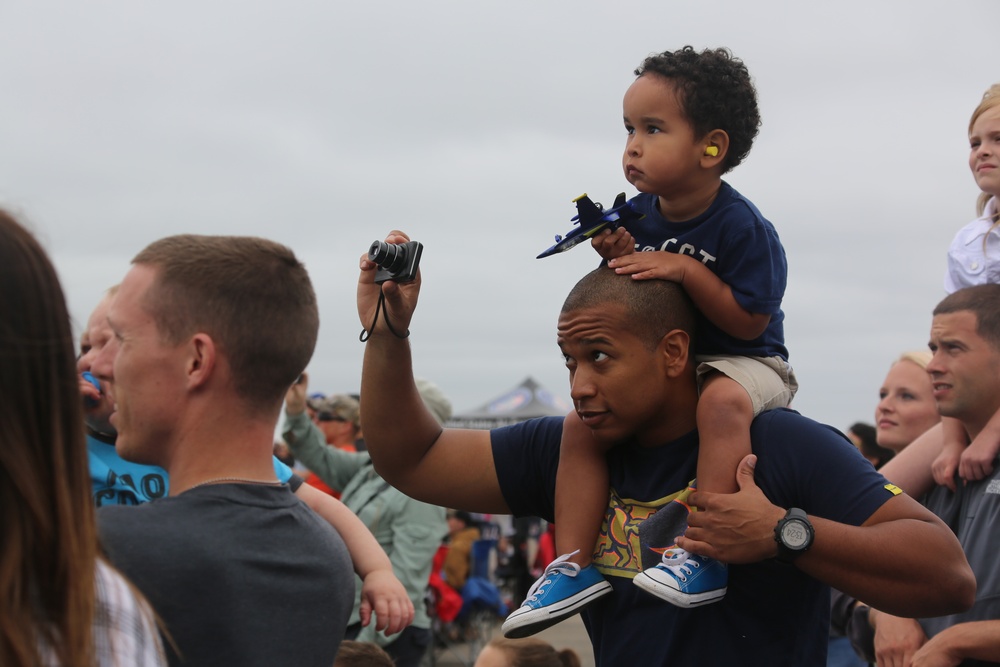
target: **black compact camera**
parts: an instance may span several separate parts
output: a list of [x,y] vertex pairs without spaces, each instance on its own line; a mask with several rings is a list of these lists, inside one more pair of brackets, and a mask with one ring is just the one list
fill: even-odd
[[378,266],[375,278],[375,283],[380,284],[388,280],[403,283],[413,281],[416,276],[423,247],[421,243],[413,241],[400,244],[394,244],[376,240],[372,244],[368,254],[369,260],[375,262]]

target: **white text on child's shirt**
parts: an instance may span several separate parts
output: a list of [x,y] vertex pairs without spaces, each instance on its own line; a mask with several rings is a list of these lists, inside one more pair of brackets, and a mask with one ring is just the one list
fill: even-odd
[[716,261],[718,258],[703,250],[698,250],[692,245],[688,243],[681,245],[675,249],[670,248],[678,243],[677,238],[672,239],[667,239],[659,248],[651,246],[646,246],[641,248],[636,244],[636,250],[641,252],[654,251],[663,251],[674,252],[678,254],[696,257],[700,256],[701,262],[707,266]]

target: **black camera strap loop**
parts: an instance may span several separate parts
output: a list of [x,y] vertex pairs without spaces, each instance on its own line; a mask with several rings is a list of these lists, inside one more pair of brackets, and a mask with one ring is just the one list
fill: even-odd
[[389,319],[387,310],[384,306],[385,297],[380,285],[380,294],[372,324],[367,330],[363,329],[359,337],[360,342],[367,342],[377,323],[379,312],[384,309],[383,317],[387,326],[392,334],[401,339],[406,339],[410,334],[409,329],[403,334],[398,333],[392,325]]

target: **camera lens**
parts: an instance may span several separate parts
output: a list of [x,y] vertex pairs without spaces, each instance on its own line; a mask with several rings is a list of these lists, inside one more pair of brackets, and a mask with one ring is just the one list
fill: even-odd
[[373,242],[369,251],[369,259],[374,262],[380,267],[389,271],[396,271],[405,266],[406,254],[404,245],[392,244],[381,241]]

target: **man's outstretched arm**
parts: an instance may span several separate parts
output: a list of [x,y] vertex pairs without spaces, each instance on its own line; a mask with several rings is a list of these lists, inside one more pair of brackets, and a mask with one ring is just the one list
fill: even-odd
[[[942,521],[907,495],[901,494],[889,499],[859,527],[810,516],[816,535],[812,547],[795,561],[795,566],[817,579],[872,606],[898,616],[927,617],[961,612],[971,607],[975,594],[975,578],[958,541]],[[693,493],[689,500],[700,509],[689,517],[689,529],[677,542],[683,549],[731,563],[758,562],[778,555],[773,529],[787,510],[771,503],[755,483],[752,469],[757,457],[751,455],[744,459],[737,472],[738,492],[734,494]],[[933,554],[934,585],[927,585],[929,554]]]
[[[358,310],[362,325],[368,331],[361,383],[362,426],[367,447],[377,471],[392,485],[412,497],[433,504],[470,511],[497,513],[509,513],[501,492],[494,464],[489,431],[443,429],[424,405],[414,382],[409,338],[400,338],[397,334],[408,332],[420,289],[420,274],[412,282],[401,284],[390,281],[381,284],[384,302],[374,325],[381,287],[374,283],[376,265],[365,255],[361,257],[358,290]],[[389,243],[402,243],[410,240],[403,232],[393,231],[385,240]],[[392,328],[385,325],[387,316]]]

